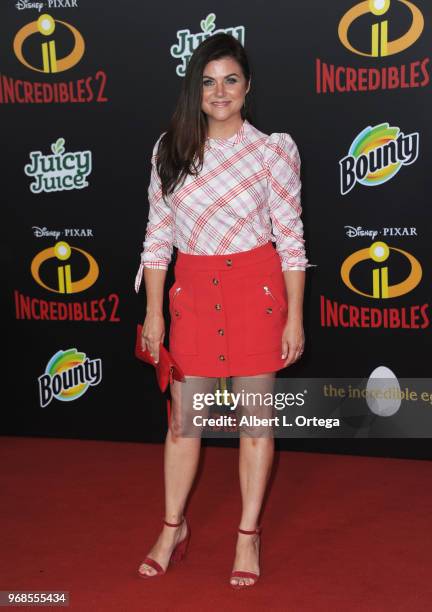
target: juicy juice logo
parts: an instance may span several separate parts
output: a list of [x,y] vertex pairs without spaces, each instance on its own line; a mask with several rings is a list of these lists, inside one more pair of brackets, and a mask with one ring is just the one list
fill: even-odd
[[90,173],[92,169],[92,155],[90,150],[85,151],[65,152],[64,146],[65,142],[64,138],[60,138],[55,142],[51,144],[52,155],[43,155],[41,151],[31,151],[30,156],[31,162],[24,167],[25,174],[36,179],[29,186],[32,193],[50,192],[77,189],[82,189],[88,186],[86,178]]
[[373,126],[369,126],[359,133],[352,143],[347,156],[339,160],[340,174],[340,190],[342,195],[349,193],[357,183],[370,187],[379,185],[392,179],[403,165],[410,165],[417,159],[419,150],[419,133],[404,134],[399,127],[390,127],[388,122]]
[[49,361],[44,374],[38,378],[40,406],[45,407],[50,403],[53,398],[63,401],[72,401],[82,396],[90,386],[94,386],[99,384],[102,378],[102,364],[101,359],[88,359],[85,353],[78,352],[76,348],[72,348],[65,351],[61,350],[56,353]]
[[234,26],[222,29],[222,28],[217,29],[215,24],[216,16],[214,13],[210,13],[207,17],[200,22],[201,32],[194,34],[188,29],[181,30],[177,31],[177,35],[178,43],[171,46],[170,50],[171,56],[182,60],[180,64],[176,67],[177,76],[184,77],[189,60],[195,50],[202,41],[217,33],[225,33],[230,34],[237,39],[243,46],[245,39],[245,26]]

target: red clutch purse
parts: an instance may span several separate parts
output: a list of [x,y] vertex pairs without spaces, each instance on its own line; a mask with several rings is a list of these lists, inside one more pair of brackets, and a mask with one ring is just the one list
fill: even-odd
[[174,379],[184,383],[185,380],[184,374],[167,349],[160,342],[159,353],[159,360],[156,364],[148,349],[143,352],[142,345],[142,325],[138,323],[135,350],[135,356],[139,359],[154,366],[155,367],[158,384],[162,392],[166,391],[169,381],[170,383]]

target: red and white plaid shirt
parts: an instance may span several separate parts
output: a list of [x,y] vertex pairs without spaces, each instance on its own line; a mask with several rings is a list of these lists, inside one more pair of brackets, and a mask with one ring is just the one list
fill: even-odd
[[185,183],[166,198],[162,197],[160,180],[156,168],[156,156],[160,137],[153,148],[151,178],[148,192],[150,208],[140,265],[135,282],[135,291],[139,290],[144,268],[168,269],[174,245],[183,253],[202,255],[225,255],[249,250],[271,241],[276,242],[276,249],[280,257],[282,270],[304,270],[311,265],[306,258],[304,245],[300,198],[300,160],[297,146],[288,133],[274,133],[269,136],[261,132],[245,120],[238,132],[229,139],[208,138],[205,145],[203,169],[198,176],[187,176]]

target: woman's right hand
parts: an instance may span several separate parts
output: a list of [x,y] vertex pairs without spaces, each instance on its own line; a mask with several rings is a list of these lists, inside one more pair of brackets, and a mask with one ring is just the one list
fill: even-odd
[[147,348],[157,364],[159,360],[159,349],[160,343],[163,343],[165,332],[165,322],[162,313],[147,313],[142,328],[142,348],[144,352]]

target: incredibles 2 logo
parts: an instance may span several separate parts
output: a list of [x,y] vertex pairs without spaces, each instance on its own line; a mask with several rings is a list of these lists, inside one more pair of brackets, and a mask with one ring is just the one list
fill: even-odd
[[[348,9],[342,16],[339,22],[337,32],[341,44],[351,53],[365,58],[377,60],[401,53],[409,49],[422,35],[424,27],[424,17],[420,10],[414,3],[407,0],[364,0]],[[337,93],[420,87],[428,85],[430,81],[429,66],[430,58],[426,57],[403,65],[353,67],[328,64],[316,58],[316,93]],[[398,32],[402,29],[404,33],[392,36],[393,30]]]
[[388,181],[395,176],[403,165],[409,165],[415,162],[418,156],[419,148],[419,134],[415,132],[410,134],[405,134],[397,127],[390,127],[388,123],[383,123],[372,127],[370,125],[357,135],[350,147],[348,154],[339,161],[340,173],[340,190],[342,195],[346,195],[358,183],[367,186],[376,186]]
[[[391,0],[366,0],[354,6],[344,14],[339,23],[338,32],[339,39],[348,50],[359,55],[371,57],[381,57],[399,53],[410,47],[420,36],[424,27],[424,19],[422,13],[413,3],[406,0],[395,0],[406,6],[412,18],[411,24],[408,30],[400,37],[394,40],[388,41],[389,20],[385,16],[389,11]],[[364,15],[372,14],[378,18],[376,22],[372,24],[370,31],[370,48],[368,51],[359,49],[353,46],[349,39],[349,34],[350,26]]]
[[[85,250],[80,248],[71,246],[65,241],[59,241],[52,247],[44,249],[36,254],[31,263],[30,270],[34,281],[46,291],[64,296],[80,293],[89,290],[96,282],[99,276],[99,265],[93,256]],[[16,319],[43,320],[66,320],[92,322],[120,322],[117,314],[119,299],[118,294],[112,293],[105,297],[80,302],[74,301],[59,301],[47,300],[22,294],[16,289],[14,295]]]
[[[33,72],[49,76],[56,76],[77,66],[81,61],[85,52],[85,41],[80,31],[74,26],[66,21],[55,19],[50,14],[42,14],[37,20],[26,24],[18,30],[14,37],[12,45],[13,51],[18,61],[25,67]],[[69,82],[33,82],[10,78],[0,74],[0,103],[60,103],[107,102],[104,92],[106,84],[106,73],[99,69],[95,75]]]
[[[386,301],[393,298],[400,298],[411,292],[420,284],[422,277],[422,267],[417,258],[406,250],[390,246],[386,242],[376,241],[371,246],[354,252],[343,261],[340,273],[342,281],[349,290],[364,298],[380,301]],[[374,307],[340,303],[328,299],[322,294],[320,298],[321,316],[321,323],[323,327],[423,329],[430,325],[429,304],[388,307]]]
[[[31,264],[31,273],[35,281],[44,288],[50,291],[58,293],[75,293],[83,291],[92,286],[96,281],[99,275],[99,267],[95,259],[87,252],[76,247],[70,247],[68,243],[62,241],[57,243],[54,247],[46,248],[35,256]],[[50,260],[55,259],[61,262],[65,262],[71,258],[72,251],[79,253],[84,257],[88,264],[88,270],[84,277],[76,281],[72,281],[71,274],[71,265],[66,263],[58,266],[57,271],[58,287],[53,287],[48,285],[41,280],[40,271],[43,263]]]
[[[85,46],[84,40],[80,32],[72,25],[64,21],[54,19],[48,14],[39,16],[38,20],[30,23],[21,28],[17,33],[14,40],[13,47],[16,56],[21,63],[30,69],[39,72],[52,73],[66,71],[73,67],[80,61],[84,54]],[[42,65],[40,68],[30,63],[25,58],[23,52],[23,45],[25,40],[37,33],[48,39],[40,45]],[[58,59],[57,55],[56,40],[52,36],[56,29],[56,23],[60,24],[70,32],[73,40],[73,47],[71,52],[64,57]]]
[[[406,251],[394,247],[390,247],[384,242],[374,242],[369,248],[362,249],[350,255],[343,263],[341,269],[341,277],[346,286],[354,292],[366,297],[377,299],[385,299],[395,297],[399,297],[411,291],[420,283],[422,276],[422,269],[420,264],[416,258]],[[372,286],[372,290],[368,292],[360,289],[354,285],[351,279],[351,273],[355,267],[363,262],[373,262],[380,264],[388,260],[391,252],[398,252],[408,261],[410,268],[409,272],[406,278],[397,284],[389,285],[389,268],[387,264],[386,265],[373,267],[371,271]]]

